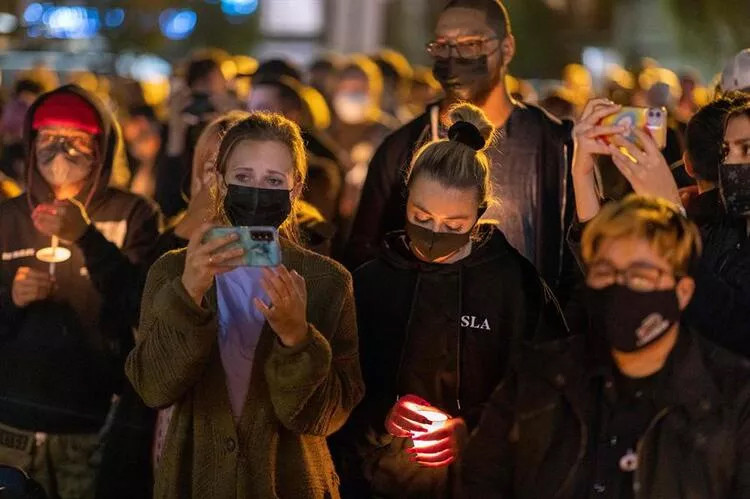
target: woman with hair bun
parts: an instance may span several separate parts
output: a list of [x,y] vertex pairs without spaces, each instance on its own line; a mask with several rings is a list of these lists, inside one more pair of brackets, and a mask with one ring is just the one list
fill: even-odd
[[[367,393],[343,433],[338,436],[340,469],[344,479],[342,490],[344,497],[444,497],[452,495],[451,465],[458,456],[465,437],[477,423],[484,404],[505,374],[514,348],[519,342],[547,339],[567,334],[557,303],[531,263],[515,250],[495,225],[478,223],[483,213],[493,201],[486,148],[495,130],[479,108],[463,103],[452,110],[449,138],[424,145],[416,154],[407,175],[406,229],[388,234],[379,257],[358,269],[354,274],[355,298],[359,326],[361,362]],[[435,418],[446,421],[430,424]]]

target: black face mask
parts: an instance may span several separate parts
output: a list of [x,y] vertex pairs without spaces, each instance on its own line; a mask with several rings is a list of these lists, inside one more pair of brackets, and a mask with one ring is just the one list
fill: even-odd
[[224,201],[224,209],[230,222],[235,226],[269,226],[279,228],[291,213],[290,191],[282,189],[265,189],[229,184]]
[[681,313],[675,289],[640,292],[632,290],[626,286],[617,283],[601,289],[588,288],[587,306],[595,334],[603,334],[612,348],[622,352],[634,352],[642,349],[662,337],[680,318]]
[[475,59],[467,59],[458,57],[442,58],[436,58],[433,67],[433,73],[435,77],[447,93],[464,100],[471,101],[482,100],[482,96],[487,96],[495,85],[489,71],[487,54]]
[[406,224],[406,233],[412,245],[414,245],[424,257],[431,261],[444,257],[453,253],[465,246],[470,240],[472,230],[462,234],[456,233],[451,233],[435,232],[407,221]]
[[747,216],[750,212],[750,164],[722,164],[719,168],[719,188],[722,201],[726,211],[729,215],[738,216]]

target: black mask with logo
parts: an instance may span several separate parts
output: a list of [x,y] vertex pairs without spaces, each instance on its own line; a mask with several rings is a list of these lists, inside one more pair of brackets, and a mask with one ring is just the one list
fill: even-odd
[[290,191],[283,189],[265,189],[229,184],[224,201],[224,209],[230,222],[235,226],[268,226],[277,228],[281,226],[291,213]]
[[483,55],[477,58],[470,59],[457,57],[441,58],[436,58],[433,67],[433,73],[435,77],[448,94],[453,94],[463,100],[472,101],[483,100],[492,90],[497,82],[493,80],[488,67],[488,55]]
[[750,214],[750,163],[742,163],[740,164],[722,164],[719,168],[719,188],[722,201],[726,211],[729,215],[736,216],[746,216]]
[[635,352],[644,348],[659,339],[675,324],[679,321],[681,313],[675,289],[659,290],[644,292],[635,291],[623,285],[615,284],[601,289],[588,288],[587,307],[591,321],[591,325],[595,334],[603,334],[611,347],[620,352]]

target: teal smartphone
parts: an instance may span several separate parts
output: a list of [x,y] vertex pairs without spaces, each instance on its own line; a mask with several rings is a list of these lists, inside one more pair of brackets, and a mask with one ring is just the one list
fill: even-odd
[[271,227],[255,227],[238,226],[234,227],[218,227],[210,229],[204,238],[204,243],[234,233],[238,236],[237,240],[221,248],[220,252],[239,247],[245,250],[241,263],[236,266],[265,267],[278,266],[281,262],[281,252],[277,228]]

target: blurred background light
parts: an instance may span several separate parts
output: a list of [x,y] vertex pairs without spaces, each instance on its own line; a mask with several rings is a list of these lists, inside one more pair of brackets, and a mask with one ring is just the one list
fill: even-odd
[[188,37],[193,31],[197,23],[197,15],[193,10],[187,9],[167,9],[160,14],[159,21],[160,27],[163,35],[172,40],[182,40]]
[[264,34],[272,36],[315,36],[321,32],[325,23],[325,8],[323,0],[287,0],[283,1],[264,2],[261,8],[261,25]]
[[106,11],[104,18],[105,25],[109,28],[114,28],[118,27],[122,25],[125,19],[125,13],[124,9],[120,8],[114,8]]
[[42,17],[47,29],[47,36],[54,38],[63,38],[74,39],[91,38],[98,32],[100,23],[97,9],[77,6],[72,6],[68,7],[53,7],[46,10]]
[[258,9],[258,0],[221,0],[221,8],[224,13],[229,16],[247,16],[252,14]]
[[18,20],[16,16],[9,13],[4,12],[0,12],[0,34],[5,34],[10,33],[14,31],[18,25]]
[[29,5],[23,13],[23,20],[30,24],[35,24],[42,20],[42,14],[44,14],[44,7],[39,3],[36,2],[29,4]]

